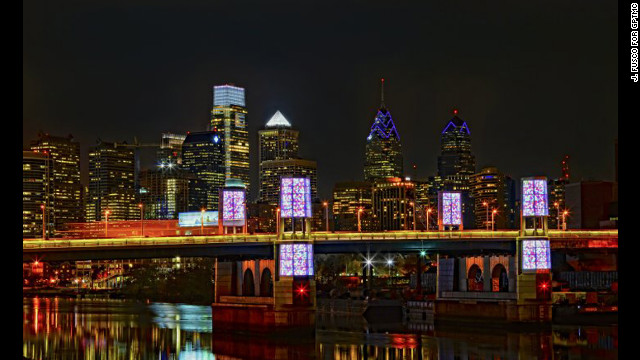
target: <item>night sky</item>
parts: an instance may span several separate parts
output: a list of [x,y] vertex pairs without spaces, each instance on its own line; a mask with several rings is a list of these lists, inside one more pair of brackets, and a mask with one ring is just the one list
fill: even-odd
[[[562,155],[570,154],[572,178],[612,180],[614,169],[614,143],[618,130],[617,2],[596,0],[559,1],[401,1],[309,2],[302,8],[298,2],[267,1],[263,3],[237,5],[235,1],[27,1],[23,9],[23,146],[41,130],[56,135],[72,134],[81,142],[83,170],[87,171],[87,150],[100,138],[106,141],[132,141],[135,135],[140,142],[159,143],[161,131],[181,133],[205,130],[211,115],[213,85],[231,83],[246,88],[253,182],[257,183],[257,132],[278,109],[300,132],[300,156],[317,160],[320,197],[328,198],[335,181],[363,180],[364,144],[380,102],[379,78],[385,77],[386,101],[402,140],[406,174],[412,176],[411,164],[417,164],[419,179],[436,174],[439,136],[455,108],[470,127],[478,169],[489,164],[514,177],[537,175],[559,177]],[[153,153],[146,152],[143,165],[150,166]]]

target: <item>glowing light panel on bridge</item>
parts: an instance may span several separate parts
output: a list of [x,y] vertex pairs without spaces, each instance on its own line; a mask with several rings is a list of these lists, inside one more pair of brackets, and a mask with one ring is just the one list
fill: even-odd
[[280,276],[311,276],[314,274],[313,265],[313,251],[312,244],[284,244],[280,245],[280,249],[279,272]]
[[551,269],[550,246],[549,240],[522,240],[522,270],[536,270]]
[[441,211],[440,211],[442,218],[442,225],[462,225],[461,206],[461,193],[457,192],[440,192],[440,200],[439,202]]
[[245,194],[244,190],[228,190],[224,189],[222,193],[223,202],[222,207],[223,208],[222,215],[223,226],[243,226],[245,219]]
[[522,202],[523,216],[548,216],[547,182],[546,179],[522,179]]
[[201,227],[201,221],[204,220],[204,226],[218,226],[218,211],[207,211],[203,214],[199,211],[197,212],[183,212],[179,213],[178,226],[181,227]]
[[310,181],[308,178],[302,178],[284,177],[281,179],[280,198],[281,218],[312,218]]

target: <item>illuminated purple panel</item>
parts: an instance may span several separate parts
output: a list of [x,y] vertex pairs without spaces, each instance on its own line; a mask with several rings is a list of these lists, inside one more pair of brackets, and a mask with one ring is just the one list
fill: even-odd
[[461,194],[456,192],[443,192],[442,195],[442,225],[462,225],[461,208]]
[[311,208],[311,201],[310,180],[307,178],[281,178],[281,197],[280,201],[282,218],[307,218],[312,217]]
[[280,247],[280,260],[279,262],[280,268],[279,272],[281,276],[311,276],[314,274],[313,265],[313,249],[312,244],[282,244]]
[[279,262],[280,268],[279,272],[280,276],[293,276],[293,246],[289,244],[284,244],[280,246],[280,260]]
[[522,240],[522,270],[534,270],[551,269],[550,246],[548,240]]
[[523,179],[522,186],[522,202],[523,216],[548,216],[548,210],[547,187],[546,179]]
[[223,225],[238,225],[239,222],[244,226],[245,214],[245,192],[241,190],[223,190]]

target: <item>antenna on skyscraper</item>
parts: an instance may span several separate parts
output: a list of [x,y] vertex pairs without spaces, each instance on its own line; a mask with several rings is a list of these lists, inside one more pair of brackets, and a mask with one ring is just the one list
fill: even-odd
[[563,180],[568,182],[569,180],[569,155],[565,155],[562,161],[562,178]]
[[381,78],[381,108],[385,108],[384,101],[384,78]]

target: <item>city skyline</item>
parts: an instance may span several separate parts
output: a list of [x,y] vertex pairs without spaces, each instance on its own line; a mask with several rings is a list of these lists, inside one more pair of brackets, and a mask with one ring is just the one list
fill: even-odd
[[[40,130],[64,137],[70,132],[81,143],[83,175],[86,181],[88,149],[100,138],[109,141],[123,141],[158,142],[162,132],[184,133],[207,130],[215,85],[229,83],[245,88],[249,127],[251,182],[258,181],[257,131],[277,109],[296,121],[301,143],[306,144],[300,155],[318,161],[320,197],[328,198],[336,181],[361,180],[366,139],[379,102],[379,78],[386,78],[386,102],[402,137],[405,174],[413,177],[412,164],[417,164],[418,179],[436,175],[440,129],[455,108],[470,127],[478,167],[495,166],[515,179],[532,175],[561,176],[560,163],[566,154],[570,155],[572,178],[613,179],[614,169],[614,140],[617,134],[617,94],[615,44],[608,43],[602,32],[616,34],[616,8],[605,4],[593,4],[599,11],[581,13],[581,21],[560,18],[570,5],[556,5],[547,24],[527,21],[543,10],[523,3],[504,8],[502,14],[524,17],[514,35],[500,33],[510,22],[485,13],[497,10],[497,4],[481,10],[487,25],[481,27],[469,12],[457,12],[453,4],[437,10],[427,6],[415,12],[426,16],[423,22],[401,9],[386,15],[394,29],[382,30],[363,24],[374,16],[376,5],[357,14],[347,5],[344,15],[328,15],[336,24],[325,36],[339,40],[334,44],[321,42],[333,49],[346,51],[340,59],[297,40],[306,35],[318,41],[316,26],[325,20],[311,17],[308,24],[273,10],[266,11],[278,24],[263,31],[283,43],[272,49],[254,42],[250,34],[269,20],[261,18],[239,30],[238,39],[247,41],[248,52],[259,54],[248,60],[241,49],[227,59],[213,58],[203,45],[210,44],[199,11],[206,15],[212,9],[205,5],[190,5],[179,11],[194,22],[168,40],[167,47],[183,55],[175,56],[142,45],[143,53],[133,45],[144,39],[155,44],[168,34],[155,24],[167,16],[161,7],[145,9],[145,18],[138,23],[124,20],[123,30],[139,34],[128,40],[120,31],[105,33],[106,23],[91,16],[92,4],[72,9],[51,7],[52,16],[37,24],[40,11],[25,11],[23,145],[27,145]],[[428,12],[441,12],[459,20],[459,29],[433,35],[434,31],[448,25]],[[349,17],[366,27],[367,35],[344,28]],[[69,33],[60,19],[69,19],[69,27],[80,26],[86,34]],[[570,53],[587,48],[588,56],[576,63]],[[282,32],[290,24],[302,29],[298,35]],[[385,52],[375,46],[399,39]],[[100,48],[86,42],[89,35],[98,37]],[[110,62],[94,57],[108,50]],[[571,27],[585,35],[573,41]],[[459,42],[464,33],[479,41]],[[345,36],[362,42],[347,50],[353,41],[344,41]],[[87,48],[78,54],[70,49],[79,45]],[[231,34],[231,28],[219,27],[221,34]],[[203,60],[194,60],[198,52],[204,52]],[[584,79],[579,73],[588,69],[589,77]],[[416,40],[426,44],[413,50]],[[483,59],[474,54],[482,46]],[[112,15],[122,21],[117,10]],[[194,48],[179,44],[183,40]],[[302,60],[307,66],[294,65]]]

